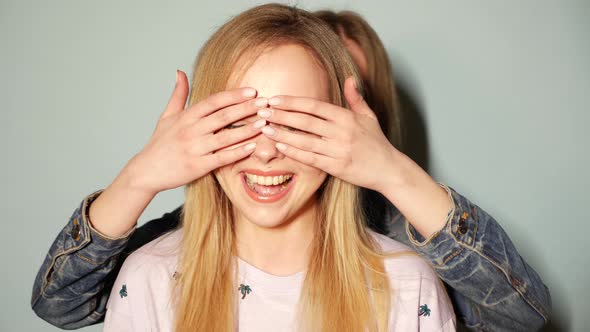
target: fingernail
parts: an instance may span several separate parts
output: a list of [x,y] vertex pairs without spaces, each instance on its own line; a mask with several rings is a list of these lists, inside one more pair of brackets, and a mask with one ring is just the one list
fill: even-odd
[[256,143],[254,142],[250,143],[248,143],[248,144],[244,146],[244,150],[249,151],[253,150],[256,146]]
[[285,151],[287,148],[285,144],[279,142],[278,141],[275,145],[277,149],[281,151]]
[[177,85],[179,80],[179,71],[177,68],[176,72],[175,85]]
[[253,124],[253,126],[256,130],[257,129],[261,128],[266,125],[266,120],[262,119],[258,120]]
[[261,107],[266,107],[268,102],[267,98],[261,98],[263,97],[256,99],[255,104],[256,107],[263,108]]
[[275,134],[275,130],[271,127],[270,126],[266,126],[262,128],[262,131],[265,135],[272,136]]
[[256,95],[256,90],[252,88],[245,88],[243,92],[243,96],[248,98],[253,97]]
[[259,116],[264,119],[268,119],[272,115],[272,111],[268,109],[262,109],[257,111],[258,116]]
[[269,98],[268,103],[269,105],[274,106],[279,105],[281,101],[279,97],[274,97],[270,99]]

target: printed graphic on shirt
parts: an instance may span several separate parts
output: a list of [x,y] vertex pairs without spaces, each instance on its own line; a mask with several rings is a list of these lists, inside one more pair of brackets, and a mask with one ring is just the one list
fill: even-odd
[[424,305],[420,305],[419,308],[418,315],[421,316],[430,316],[430,314],[431,310],[428,308],[427,304],[422,304]]
[[[136,251],[127,258],[118,276],[109,301],[104,328],[104,332],[127,331],[173,331],[175,311],[171,303],[176,299],[173,286],[183,278],[184,272],[178,271],[178,256],[169,255],[169,248],[178,246],[181,233],[175,233],[161,240],[154,240],[158,247],[149,247]],[[393,305],[389,315],[390,319],[388,331],[433,331],[448,332],[455,331],[455,322],[451,305],[444,291],[430,267],[416,255],[400,255],[384,261],[389,281],[395,291],[391,299]],[[289,276],[274,276],[264,272],[238,259],[235,283],[231,286],[236,290],[238,324],[235,330],[246,331],[293,331],[298,322],[298,304],[305,279],[305,272]],[[384,251],[399,252],[406,248],[384,236],[372,233]],[[132,283],[133,296],[129,296],[129,288],[126,284],[128,279]],[[413,312],[419,316],[410,315]]]
[[246,295],[250,293],[252,290],[249,285],[240,284],[239,289],[242,295],[242,299],[244,299]]
[[127,297],[128,293],[127,295],[127,289],[126,284],[123,284],[121,290],[119,292],[121,298]]

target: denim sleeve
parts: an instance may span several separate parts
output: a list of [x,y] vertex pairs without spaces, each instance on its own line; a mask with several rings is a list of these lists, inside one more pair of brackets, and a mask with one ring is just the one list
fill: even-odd
[[117,263],[117,257],[125,247],[133,230],[119,238],[110,238],[102,235],[91,227],[85,213],[88,206],[103,191],[99,190],[85,198],[79,207],[75,210],[67,224],[58,235],[51,247],[35,279],[31,301],[32,308],[38,316],[55,326],[66,329],[74,329],[93,324],[101,320],[104,314],[106,301],[103,290],[106,278],[115,267]]
[[416,251],[429,261],[441,278],[446,283],[458,317],[469,329],[477,331],[537,331],[547,322],[551,308],[551,301],[549,291],[535,270],[527,264],[519,254],[508,236],[498,223],[486,212],[452,189],[443,185],[453,202],[453,207],[449,214],[446,226],[425,240],[408,222],[406,228],[409,238]]
[[35,279],[31,301],[31,306],[37,315],[54,326],[64,329],[75,329],[103,322],[109,295],[113,284],[125,258],[132,252],[146,243],[158,237],[178,224],[182,206],[160,218],[148,222],[140,228],[130,230],[130,232],[118,238],[111,238],[103,235],[93,228],[88,219],[86,212],[91,203],[103,191],[98,191],[85,198],[79,207],[75,210],[68,223],[56,237]]

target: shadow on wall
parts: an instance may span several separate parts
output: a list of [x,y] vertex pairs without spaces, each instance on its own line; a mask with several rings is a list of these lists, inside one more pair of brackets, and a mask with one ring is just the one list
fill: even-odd
[[[402,115],[402,131],[403,143],[402,152],[412,159],[427,172],[429,172],[430,162],[430,154],[427,130],[427,125],[424,116],[424,111],[420,96],[421,95],[419,87],[414,77],[408,73],[408,67],[392,62],[393,66],[397,92]],[[543,332],[566,332],[570,330],[567,317],[567,311],[559,310],[554,310],[550,320],[540,331]],[[459,326],[459,331],[467,331],[463,326]],[[550,293],[553,290],[552,295],[556,295],[554,289],[550,289]]]
[[[417,90],[412,88],[410,84],[404,84],[404,80],[401,80],[395,77],[396,90],[398,97],[401,114],[401,122],[402,146],[401,151],[413,160],[421,167],[428,172],[429,162],[428,144],[427,139],[425,122],[423,118],[423,113],[417,98],[412,92]],[[388,233],[388,226],[386,222],[387,211],[391,204],[384,196],[375,191],[361,188],[363,211],[369,226],[372,230],[385,235]]]
[[424,108],[422,102],[422,95],[420,85],[413,74],[409,66],[405,65],[403,57],[397,55],[396,50],[386,50],[390,56],[395,84],[401,115],[401,126],[402,146],[401,151],[417,163],[422,168],[429,173],[430,163],[430,155],[427,131],[427,125],[424,116]]
[[[550,292],[552,299],[553,308],[549,322],[540,332],[567,332],[572,331],[571,323],[572,319],[570,304],[567,300],[563,298],[562,294],[565,294],[565,291],[560,284],[550,286]],[[548,263],[546,269],[550,269],[551,268]],[[584,327],[586,331],[588,327]]]
[[552,319],[550,319],[550,320],[546,326],[542,329],[541,328],[541,332],[565,332],[570,331],[570,328],[568,327],[564,327],[564,326],[557,323]]
[[426,126],[421,105],[411,89],[409,85],[404,84],[404,80],[396,80],[396,87],[402,115],[402,149],[405,154],[413,160],[428,173],[430,164],[429,155],[429,147]]

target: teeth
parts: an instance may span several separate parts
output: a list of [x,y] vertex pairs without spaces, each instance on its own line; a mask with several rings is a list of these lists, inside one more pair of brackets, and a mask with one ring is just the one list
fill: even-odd
[[249,183],[263,185],[278,185],[283,183],[287,181],[292,178],[292,175],[269,176],[266,176],[268,177],[252,174],[250,174],[246,173],[246,178]]

